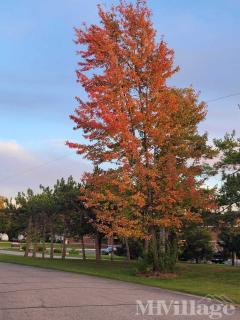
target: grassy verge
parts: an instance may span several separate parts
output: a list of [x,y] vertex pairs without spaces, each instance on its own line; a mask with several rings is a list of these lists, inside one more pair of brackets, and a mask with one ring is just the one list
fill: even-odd
[[[0,250],[16,252],[22,252],[23,255],[23,250],[19,250],[18,248],[13,248],[6,246],[0,246]],[[82,259],[82,254],[80,253],[70,253],[72,252],[66,254],[67,257],[74,257]],[[94,259],[95,261],[95,253],[93,252],[91,253],[86,253],[86,258],[89,259]],[[121,261],[125,261],[126,259],[126,258],[122,256],[118,256],[114,255],[114,260]],[[102,259],[110,261],[111,260],[111,256],[109,255],[102,255]],[[56,253],[55,251],[54,256],[55,257],[60,257],[61,255],[61,253]],[[48,248],[46,251],[46,255],[50,255],[50,251]],[[42,252],[41,251],[37,253],[41,255]],[[32,252],[31,250],[29,256],[31,256]]]
[[11,242],[5,241],[7,242],[1,242],[0,240],[0,249],[11,248]]
[[[8,248],[12,248],[11,247],[12,242],[8,241],[0,241],[0,249]],[[79,243],[71,243],[66,245],[66,248],[73,249],[81,249],[81,244]],[[57,249],[61,249],[61,243],[54,243],[54,248]],[[50,246],[51,246],[49,242],[46,242],[46,248],[50,248]],[[21,247],[27,244],[23,243],[25,242],[21,242],[19,243]],[[92,249],[92,247],[90,247],[86,246],[86,249]],[[39,246],[43,245],[39,243]]]
[[239,288],[240,278],[240,268],[233,267],[222,265],[198,265],[183,263],[179,263],[177,266],[177,271],[178,277],[175,279],[159,279],[147,278],[136,276],[136,263],[134,262],[129,263],[121,261],[112,261],[114,262],[105,261],[97,262],[93,260],[82,261],[80,260],[68,260],[64,261],[47,259],[43,260],[39,258],[27,258],[16,256],[0,254],[0,262],[6,262],[45,268],[63,271],[72,272],[109,278],[158,287],[184,292],[205,296],[205,295],[210,294],[220,295],[223,294],[236,303],[240,305],[240,292]]

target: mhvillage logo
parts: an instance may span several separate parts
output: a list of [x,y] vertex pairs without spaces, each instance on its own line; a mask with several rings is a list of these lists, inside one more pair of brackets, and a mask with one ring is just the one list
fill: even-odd
[[136,300],[136,315],[163,316],[169,315],[180,316],[199,316],[209,317],[209,319],[220,319],[226,316],[232,316],[235,312],[235,307],[232,301],[227,297],[223,295],[218,296],[216,295],[208,295],[203,298],[199,300],[195,299],[172,300],[168,301],[164,300],[147,300],[146,304],[140,300]]

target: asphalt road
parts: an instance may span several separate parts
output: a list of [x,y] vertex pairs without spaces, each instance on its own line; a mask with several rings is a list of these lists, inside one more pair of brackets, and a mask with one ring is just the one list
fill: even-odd
[[[194,319],[224,319],[235,320],[240,319],[240,310],[236,309],[233,315],[226,315],[227,312],[230,313],[231,309],[225,309],[217,302],[211,301],[194,296],[177,293],[166,290],[112,280],[105,279],[76,274],[4,263],[0,263],[0,320],[102,320],[107,320],[112,319],[116,320],[155,319],[181,320]],[[189,308],[190,299],[195,306],[192,310],[196,311],[200,303],[204,304],[206,315],[179,315],[185,302]],[[142,315],[141,306],[144,310],[145,304],[149,299],[150,301],[145,313],[150,314],[152,310],[155,315]],[[136,299],[142,302],[138,308],[139,315],[137,315],[137,310]],[[164,306],[168,308],[172,302],[168,316],[164,310]],[[159,309],[153,308],[151,311],[151,303],[155,307],[159,300]],[[215,318],[212,309],[214,304],[215,308]],[[157,311],[163,315],[156,315]]]

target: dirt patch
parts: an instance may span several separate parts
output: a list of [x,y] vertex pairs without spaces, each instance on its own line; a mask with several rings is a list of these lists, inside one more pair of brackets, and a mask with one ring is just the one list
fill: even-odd
[[137,276],[149,278],[168,279],[173,279],[177,278],[177,274],[175,273],[170,273],[156,272],[150,271],[152,272],[145,272],[137,273]]

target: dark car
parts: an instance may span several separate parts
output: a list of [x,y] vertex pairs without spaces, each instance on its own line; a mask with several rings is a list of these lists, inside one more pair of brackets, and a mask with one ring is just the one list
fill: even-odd
[[220,264],[224,263],[225,260],[222,254],[220,253],[217,253],[213,254],[211,261],[214,263],[216,263]]

